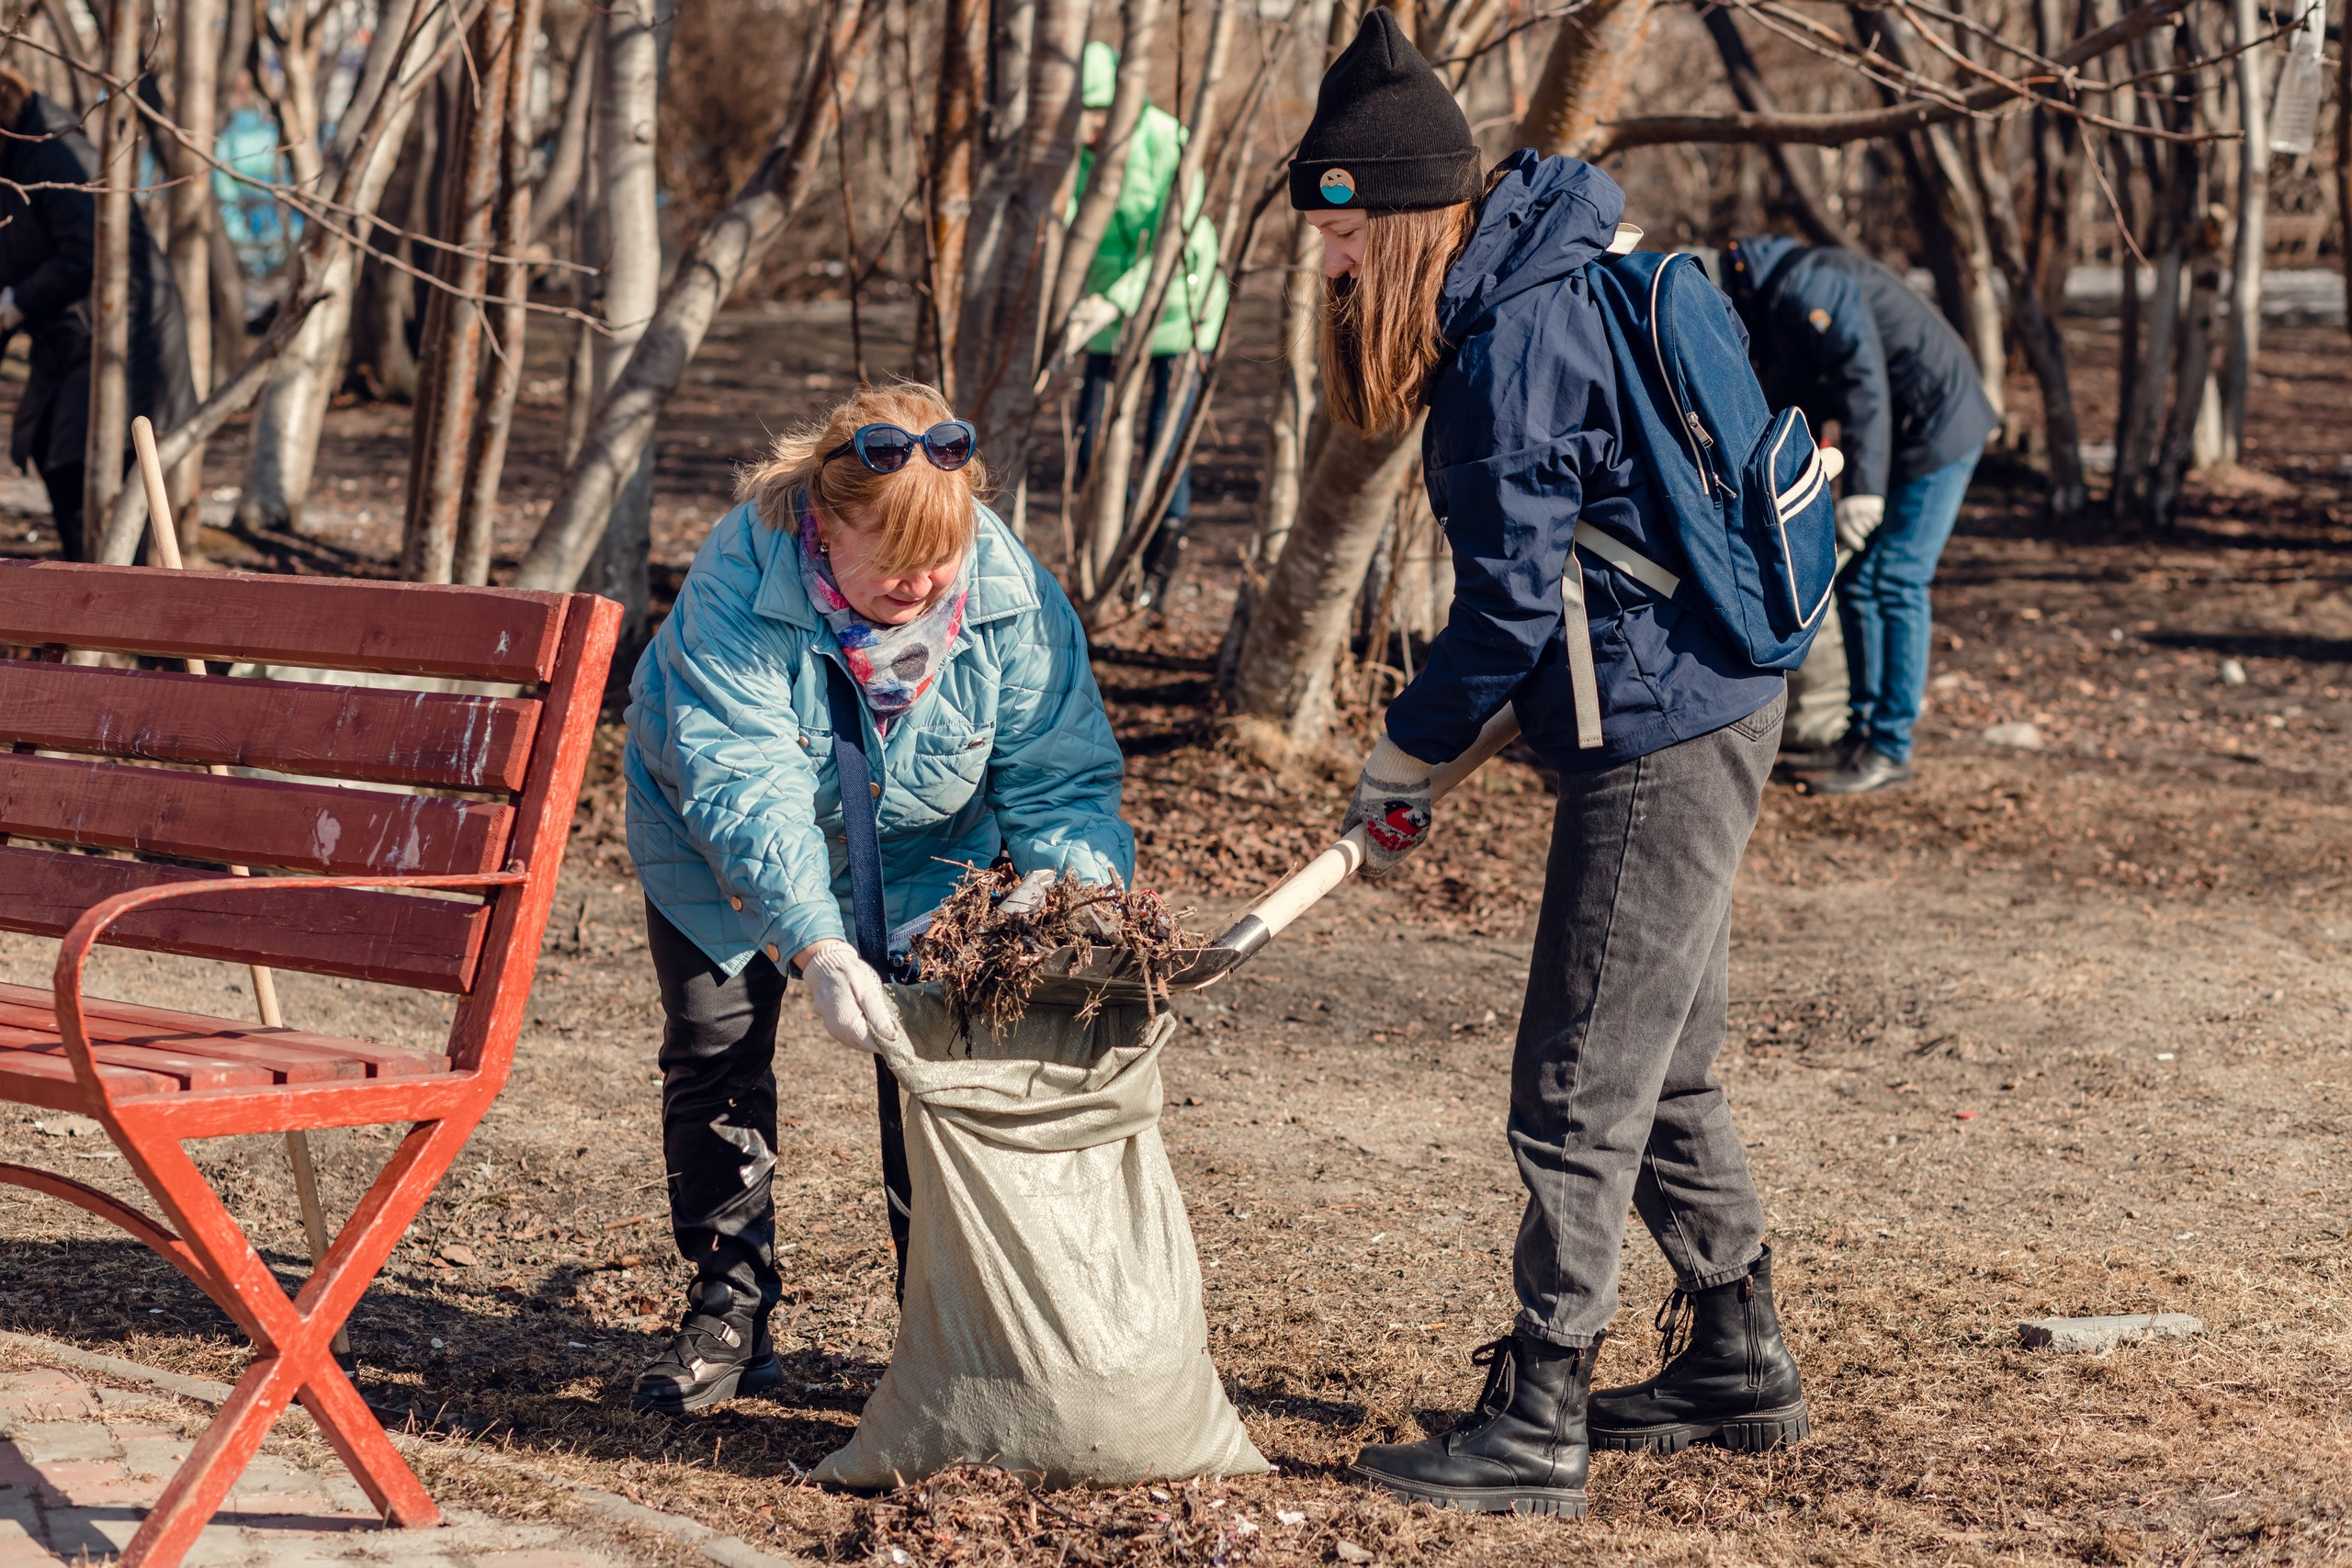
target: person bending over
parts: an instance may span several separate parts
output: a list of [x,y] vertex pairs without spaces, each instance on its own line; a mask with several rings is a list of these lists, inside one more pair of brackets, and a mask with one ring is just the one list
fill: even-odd
[[1838,515],[1840,549],[1855,556],[1838,581],[1839,640],[1819,639],[1797,682],[1836,680],[1841,647],[1850,712],[1843,739],[1816,757],[1791,759],[1823,794],[1863,793],[1909,780],[1914,731],[1925,694],[1932,630],[1929,586],[1985,440],[1998,425],[1965,344],[1947,321],[1888,267],[1855,253],[1775,237],[1736,242],[1724,254],[1726,288],[1748,329],[1758,376],[1773,408],[1800,407],[1817,430],[1829,420],[1839,423],[1846,474]]
[[817,424],[786,434],[741,484],[741,502],[714,526],[632,680],[625,757],[628,845],[644,887],[648,939],[663,1006],[662,1131],[674,1241],[695,1270],[678,1334],[635,1384],[639,1408],[677,1413],[774,1386],[781,1377],[767,1323],[780,1294],[771,1183],[778,1101],[773,1058],[779,1008],[791,977],[810,987],[814,1010],[835,1040],[862,1052],[899,1028],[885,985],[854,950],[828,666],[844,671],[858,694],[873,776],[888,921],[898,929],[936,908],[967,866],[1008,854],[1017,868],[1103,882],[1133,875],[1133,834],[1119,818],[1123,768],[1075,614],[1059,587],[978,497],[985,480],[973,434],[927,386],[865,390]]

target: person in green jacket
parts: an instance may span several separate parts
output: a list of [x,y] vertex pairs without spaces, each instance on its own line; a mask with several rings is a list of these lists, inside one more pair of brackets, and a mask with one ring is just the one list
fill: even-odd
[[[1147,102],[1130,141],[1116,207],[1088,270],[1086,293],[1074,311],[1058,356],[1065,360],[1083,348],[1087,357],[1079,401],[1077,466],[1080,477],[1091,464],[1094,437],[1103,420],[1122,325],[1147,304],[1154,240],[1167,213],[1187,131],[1172,115]],[[1198,386],[1186,356],[1212,351],[1218,341],[1230,296],[1227,281],[1218,269],[1219,238],[1215,223],[1204,214],[1205,186],[1197,184],[1185,204],[1188,229],[1182,256],[1150,341],[1150,376],[1145,427],[1137,439],[1138,453],[1149,450],[1168,417],[1188,415]],[[1099,40],[1086,46],[1081,67],[1082,139],[1077,191],[1064,221],[1073,219],[1106,130],[1119,66],[1116,50]],[[1184,548],[1191,498],[1190,469],[1178,479],[1163,525],[1146,554],[1138,609],[1162,604]],[[1182,387],[1182,408],[1170,407]]]

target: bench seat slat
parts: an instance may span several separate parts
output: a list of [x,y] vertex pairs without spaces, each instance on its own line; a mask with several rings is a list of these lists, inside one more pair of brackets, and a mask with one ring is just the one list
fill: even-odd
[[227,680],[167,671],[123,671],[10,660],[0,663],[0,740],[40,748],[192,763],[230,765],[390,784],[514,792],[521,790],[541,704],[533,699],[401,692],[263,680]]
[[506,803],[218,776],[106,762],[24,755],[0,755],[0,831],[44,840],[329,874],[459,874],[494,870],[504,854],[514,814]]
[[[24,1050],[0,1050],[0,1100],[55,1110],[80,1110],[81,1098],[72,1064],[63,1055]],[[178,1079],[140,1070],[100,1065],[99,1075],[116,1096],[173,1093],[182,1089]]]
[[[364,1042],[89,998],[84,1007],[95,1059],[118,1067],[136,1069],[193,1090],[357,1078],[414,1078],[446,1073],[450,1069],[447,1055],[395,1048]],[[51,992],[29,987],[0,984],[0,1058],[29,1052],[62,1054]]]
[[52,645],[149,655],[436,676],[536,684],[552,678],[564,614],[564,596],[502,590],[234,572],[175,572],[152,568],[15,563],[0,567],[0,644]]
[[[258,962],[270,966],[449,993],[470,988],[490,912],[483,904],[368,890],[334,889],[204,895],[135,910],[108,930],[107,944],[232,962]],[[0,845],[0,928],[61,938],[90,906],[119,893],[171,882],[218,879],[219,872]]]

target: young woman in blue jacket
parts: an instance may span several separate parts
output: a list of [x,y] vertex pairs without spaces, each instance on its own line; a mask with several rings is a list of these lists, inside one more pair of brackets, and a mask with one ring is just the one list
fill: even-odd
[[[1529,1196],[1515,1253],[1516,1322],[1476,1359],[1490,1370],[1475,1411],[1447,1437],[1364,1449],[1358,1476],[1409,1498],[1472,1509],[1582,1514],[1589,1446],[1674,1451],[1697,1439],[1760,1449],[1804,1436],[1808,1426],[1798,1374],[1776,1325],[1763,1213],[1713,1063],[1724,1037],[1732,886],[1778,746],[1786,681],[1749,667],[1697,607],[1661,593],[1604,556],[1689,570],[1620,417],[1619,373],[1583,269],[1615,243],[1624,197],[1605,174],[1579,161],[1520,152],[1480,180],[1476,149],[1461,109],[1382,8],[1329,72],[1289,178],[1293,201],[1324,234],[1327,310],[1320,358],[1330,412],[1364,432],[1420,430],[1428,494],[1454,551],[1457,597],[1420,672],[1392,705],[1347,815],[1367,828],[1375,874],[1419,846],[1430,830],[1430,768],[1459,756],[1506,702],[1562,786],[1512,1073],[1507,1135]],[[1593,1362],[1616,1308],[1620,1247],[1630,1202],[1674,1268],[1679,1284],[1659,1321],[1679,1348],[1657,1376],[1629,1387],[1591,1391]],[[1589,626],[1590,664],[1566,641],[1579,606]],[[1578,522],[1613,542],[1577,549]]]
[[635,1387],[639,1408],[683,1412],[775,1385],[781,1376],[766,1322],[782,1292],[775,1258],[775,1029],[789,971],[809,987],[815,1012],[836,1041],[862,1052],[899,1027],[881,978],[855,951],[828,671],[838,666],[854,683],[872,773],[888,923],[898,930],[933,910],[968,866],[1008,855],[1023,874],[1131,879],[1134,838],[1119,817],[1123,768],[1074,612],[1057,584],[978,498],[985,481],[972,433],[927,386],[864,390],[821,423],[782,437],[699,550],[673,607],[635,671],[627,719],[628,839],[647,898],[648,938],[663,1002],[663,1142],[675,1242],[696,1271],[678,1335]]

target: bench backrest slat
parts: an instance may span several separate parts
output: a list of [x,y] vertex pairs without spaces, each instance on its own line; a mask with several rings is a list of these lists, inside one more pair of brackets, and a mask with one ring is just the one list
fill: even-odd
[[121,849],[216,862],[328,874],[457,875],[501,868],[514,811],[503,802],[471,801],[363,788],[237,778],[114,763],[17,754],[0,756],[0,831],[77,846]]
[[19,660],[0,662],[0,743],[149,760],[243,766],[327,777],[446,788],[516,791],[524,781],[540,709],[538,700],[368,689],[264,680],[223,680],[175,672],[89,668]]
[[[472,984],[490,911],[484,903],[375,891],[241,892],[170,902],[134,911],[115,927],[107,939],[114,945],[239,962],[447,993],[464,993]],[[0,928],[59,938],[91,905],[116,894],[168,883],[218,878],[220,873],[17,846],[0,850]]]
[[16,563],[0,567],[0,644],[37,647],[55,644],[115,652],[540,684],[552,677],[564,614],[565,596],[500,590],[227,572],[175,573],[155,569]]

